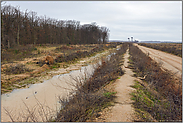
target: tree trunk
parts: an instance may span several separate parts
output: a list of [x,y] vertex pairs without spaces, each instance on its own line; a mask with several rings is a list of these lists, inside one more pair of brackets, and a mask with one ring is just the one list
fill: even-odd
[[20,32],[19,34],[20,28],[19,30],[19,26],[18,24],[18,28],[17,37],[17,43],[19,46],[19,39],[20,37],[19,36]]
[[[3,17],[1,15],[1,22],[2,20],[1,26],[1,31],[2,31],[1,35],[2,33],[1,38],[1,45],[4,40],[4,32],[3,34],[4,28],[3,19],[2,19]],[[4,45],[4,44],[3,43],[3,45]]]
[[34,45],[36,45],[36,42],[37,38],[35,32],[34,34]]
[[10,43],[8,38],[7,42],[8,40],[8,50],[10,47]]

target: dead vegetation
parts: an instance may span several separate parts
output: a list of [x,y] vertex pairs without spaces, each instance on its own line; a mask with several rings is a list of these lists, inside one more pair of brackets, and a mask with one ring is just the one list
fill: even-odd
[[[138,114],[143,120],[144,121],[153,121],[151,117],[152,117],[158,121],[182,121],[182,84],[180,79],[178,79],[174,78],[173,73],[161,69],[161,65],[152,60],[149,56],[145,54],[138,48],[130,44],[130,55],[131,53],[130,61],[131,65],[129,66],[132,68],[136,74],[135,75],[143,78],[144,81],[140,83],[138,81],[134,87],[135,88],[137,89],[137,92],[131,94],[133,95],[133,100],[135,100],[134,105]],[[148,117],[147,114],[151,114]],[[145,78],[142,77],[146,76]]]
[[171,53],[178,56],[182,57],[182,43],[139,43],[139,45],[145,46],[151,48],[159,50],[166,52]]
[[112,43],[109,45],[102,44],[95,47],[93,49],[81,51],[83,50],[83,48],[77,49],[79,48],[75,48],[77,50],[77,51],[73,53],[69,53],[66,55],[63,49],[68,49],[66,50],[71,49],[73,50],[74,48],[70,47],[69,48],[65,46],[59,47],[61,48],[58,48],[63,50],[63,55],[61,55],[57,56],[55,60],[57,63],[64,62],[69,62],[67,61],[71,62],[76,60],[80,58],[86,57],[87,56],[91,56],[98,52],[103,51],[107,48],[107,49],[110,48],[114,48],[121,43],[118,43],[114,44],[116,43]]
[[109,61],[106,59],[102,59],[102,64],[98,66],[98,67],[94,72],[94,73],[90,79],[83,79],[86,81],[82,82],[81,80],[76,79],[74,80],[78,82],[75,86],[76,90],[75,90],[69,94],[73,96],[70,96],[66,98],[60,98],[61,105],[62,107],[61,111],[57,114],[57,118],[54,120],[57,122],[78,122],[91,121],[95,118],[99,116],[98,112],[103,108],[104,108],[109,105],[110,105],[110,101],[114,99],[113,92],[108,92],[102,88],[112,80],[117,79],[118,76],[123,74],[123,72],[120,66],[121,66],[122,62],[122,54],[124,54],[127,48],[127,46],[122,44],[122,48],[116,52],[116,56],[115,54],[111,55],[111,57]]
[[13,48],[8,49],[4,49],[0,48],[2,49],[1,52],[1,64],[7,63],[11,63],[15,61],[20,61],[26,58],[30,58],[35,56],[37,54],[33,53],[37,51],[37,48],[36,47],[32,45],[22,46],[18,45],[20,46],[17,46]]
[[[36,101],[36,105],[32,107],[30,107],[30,106],[26,104],[26,102],[22,100],[23,101],[23,105],[21,105],[27,109],[23,111],[23,110],[17,114],[14,111],[4,107],[3,108],[5,111],[6,115],[8,115],[12,122],[47,122],[48,121],[50,117],[54,117],[55,113],[55,111],[49,107],[44,103],[45,104],[40,103],[38,99],[37,99],[35,95],[34,97]],[[41,118],[41,121],[40,120]]]
[[1,71],[8,75],[13,74],[19,74],[27,72],[29,72],[33,71],[33,70],[26,67],[24,66],[26,65],[20,64],[15,64],[17,65],[12,66],[14,65],[10,65],[9,68],[7,65],[6,69],[2,70],[4,71]]
[[[19,113],[22,115],[20,115],[18,120],[22,122],[38,122],[38,117],[41,117],[42,121],[45,122],[55,122],[53,121],[60,122],[91,121],[97,117],[101,116],[98,112],[107,107],[111,105],[111,101],[115,98],[114,94],[116,93],[108,90],[105,90],[104,87],[105,86],[113,80],[117,79],[119,75],[123,75],[124,71],[120,68],[123,63],[123,55],[126,51],[127,47],[126,44],[123,44],[121,49],[120,50],[116,50],[116,53],[111,53],[109,61],[109,57],[103,58],[101,60],[101,64],[98,64],[98,66],[91,77],[92,78],[86,78],[86,77],[78,79],[77,78],[73,78],[76,82],[76,84],[71,86],[76,87],[70,92],[68,97],[65,98],[61,97],[59,99],[61,109],[57,114],[56,118],[49,117],[53,114],[57,112],[51,112],[51,114],[46,110],[50,110],[48,106],[47,108],[44,104],[41,104],[37,99],[37,105],[32,108],[28,107],[24,102],[24,104],[27,108],[26,112]],[[6,110],[7,115],[11,118],[12,121],[16,121],[13,116],[12,112],[8,110]],[[40,110],[38,115],[35,114],[36,110]],[[62,89],[64,88],[59,88]]]
[[43,58],[44,59],[39,59],[39,61],[35,63],[38,64],[40,65],[41,68],[42,66],[48,64],[46,65],[51,65],[55,63],[55,61],[52,56],[49,55]]
[[[14,86],[14,84],[21,86],[26,87],[19,84],[23,81],[32,77],[38,77],[43,75],[42,73],[52,69],[56,69],[61,67],[66,68],[69,64],[73,64],[74,63],[81,58],[91,56],[110,48],[114,48],[121,43],[110,43],[108,44],[97,44],[67,45],[60,45],[48,44],[20,46],[17,47],[13,49],[3,50],[2,54],[5,53],[3,56],[5,59],[1,61],[1,85],[2,83],[1,89],[1,93],[9,92],[16,87],[12,87]],[[13,66],[17,66],[17,64],[23,64],[23,66],[19,66],[19,68]],[[13,54],[10,53],[12,52],[16,52],[13,50],[17,50],[17,53]],[[7,55],[7,57],[5,54],[7,53],[12,55],[12,57]],[[29,54],[24,54],[25,52]],[[23,60],[24,61],[19,61],[19,60]],[[30,84],[32,83],[34,82],[30,82]],[[31,58],[28,57],[33,57]],[[11,62],[9,63],[6,62]]]

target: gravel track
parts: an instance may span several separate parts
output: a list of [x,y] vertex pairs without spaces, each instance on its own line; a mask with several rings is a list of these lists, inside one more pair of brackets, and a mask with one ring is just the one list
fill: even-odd
[[175,55],[174,55],[161,51],[150,48],[149,48],[142,46],[141,46],[137,44],[133,44],[135,45],[143,52],[148,54],[149,52],[149,55],[151,58],[159,63],[163,63],[162,64],[163,69],[166,69],[172,72],[176,75],[176,77],[182,78],[182,58]]

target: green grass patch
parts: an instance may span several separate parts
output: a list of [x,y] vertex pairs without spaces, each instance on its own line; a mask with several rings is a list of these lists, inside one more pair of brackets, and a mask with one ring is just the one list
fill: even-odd
[[109,98],[113,95],[117,93],[118,92],[107,92],[102,94],[104,95],[104,96],[108,98]]
[[128,58],[129,62],[133,62],[129,57],[129,60]]
[[54,64],[50,66],[51,68],[52,69],[61,67],[59,66],[61,65],[57,63],[55,64]]
[[9,87],[8,89],[7,87],[7,90],[11,90],[13,89]]
[[[137,81],[136,81],[134,85],[130,87],[132,87],[136,89],[136,91],[131,93],[131,99],[134,100],[133,105],[135,109],[137,115],[145,122],[149,122],[154,121],[155,118],[158,121],[165,121],[165,120],[169,121],[170,117],[172,117],[172,113],[170,111],[171,107],[169,102],[165,99],[161,99],[144,87]],[[153,88],[152,90],[154,91]]]

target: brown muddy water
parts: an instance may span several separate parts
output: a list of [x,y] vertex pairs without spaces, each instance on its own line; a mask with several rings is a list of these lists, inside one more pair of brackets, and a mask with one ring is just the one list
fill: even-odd
[[[82,67],[81,68],[80,70],[74,70],[69,73],[65,74],[57,75],[50,79],[43,82],[44,83],[34,84],[29,87],[30,88],[24,89],[16,89],[14,90],[10,93],[1,95],[1,122],[12,122],[12,119],[17,122],[23,122],[27,121],[32,122],[32,121],[39,122],[45,122],[49,120],[50,118],[54,119],[54,118],[61,107],[61,105],[59,101],[59,97],[66,97],[70,94],[68,93],[71,92],[75,89],[74,85],[79,81],[82,81],[86,78],[90,78],[94,71],[96,67],[101,63],[100,59],[99,62],[95,64]],[[109,59],[112,54],[107,56],[109,61]]]

